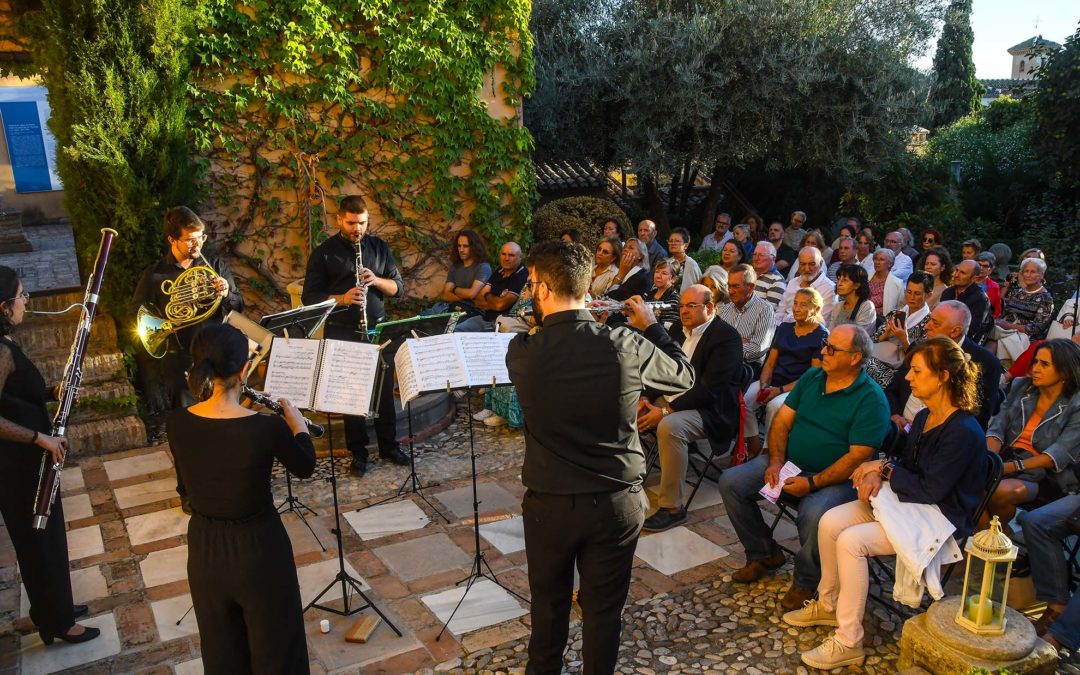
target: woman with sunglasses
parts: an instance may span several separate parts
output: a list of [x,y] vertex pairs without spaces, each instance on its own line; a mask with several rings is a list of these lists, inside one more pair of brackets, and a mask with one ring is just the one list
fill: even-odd
[[934,228],[928,228],[922,233],[921,244],[921,250],[924,252],[928,251],[936,247],[944,247],[944,239],[942,233],[938,230]]
[[23,584],[30,602],[29,616],[36,626],[43,642],[50,646],[56,637],[70,643],[84,642],[96,638],[101,631],[75,623],[75,618],[87,613],[87,607],[73,605],[64,515],[62,501],[56,500],[44,532],[32,530],[32,519],[42,453],[48,453],[54,463],[62,461],[67,449],[67,439],[51,436],[51,425],[46,407],[48,388],[40,372],[11,336],[12,330],[23,322],[29,297],[13,269],[0,266],[0,334],[0,486],[0,510],[16,553]]
[[622,243],[615,237],[604,237],[597,245],[594,258],[594,266],[590,288],[591,297],[597,297],[605,294],[612,283],[618,270],[618,263],[622,254]]

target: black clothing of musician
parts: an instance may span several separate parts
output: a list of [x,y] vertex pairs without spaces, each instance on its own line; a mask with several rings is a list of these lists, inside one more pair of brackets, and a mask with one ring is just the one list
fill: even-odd
[[[339,232],[325,241],[313,251],[308,261],[301,302],[307,305],[325,301],[331,296],[346,293],[356,286],[356,245]],[[384,349],[381,355],[387,365],[380,392],[377,413],[374,424],[380,455],[393,457],[400,454],[396,434],[396,413],[393,394],[393,355],[385,353],[391,349]],[[389,246],[383,239],[367,233],[361,240],[361,253],[364,267],[371,270],[376,277],[392,280],[397,288],[392,297],[401,297],[404,292],[404,283]],[[358,305],[344,305],[335,310],[325,324],[324,338],[352,341],[360,341],[359,329],[360,321]],[[366,466],[368,455],[367,446],[369,441],[365,417],[345,415],[344,420],[346,443],[355,464]],[[374,286],[369,286],[366,298],[366,308],[369,330],[385,320],[384,293]]]
[[[227,282],[229,291],[215,311],[203,321],[181,329],[168,338],[166,354],[159,360],[147,359],[144,350],[139,350],[141,383],[148,404],[153,412],[163,412],[190,405],[195,402],[187,386],[185,373],[192,367],[189,349],[192,337],[207,322],[221,322],[230,311],[243,312],[244,301],[227,260],[202,251],[200,258],[191,265],[206,265]],[[171,298],[161,290],[162,283],[167,280],[172,281],[189,268],[181,266],[171,249],[156,263],[145,270],[134,293],[132,307],[137,309],[144,304],[152,305],[161,317],[165,317],[165,308]]]
[[583,673],[613,673],[617,659],[621,627],[621,613],[628,591],[635,547],[644,518],[642,486],[646,465],[636,428],[636,412],[640,394],[647,386],[673,393],[687,390],[694,381],[686,356],[660,324],[653,323],[641,334],[624,327],[613,329],[600,324],[585,309],[571,309],[544,316],[540,332],[518,335],[509,344],[506,363],[524,415],[526,448],[521,480],[527,489],[522,504],[531,595],[532,633],[529,646],[528,673],[560,673],[567,636],[575,564],[581,576],[579,599],[583,617]]
[[180,488],[188,495],[193,513],[188,528],[188,577],[201,640],[201,656],[207,673],[309,673],[309,665],[302,605],[291,543],[274,506],[270,483],[273,462],[276,458],[288,471],[300,477],[311,477],[315,467],[315,451],[308,433],[294,435],[282,417],[259,414],[233,418],[207,418],[179,408],[168,415],[167,432]]

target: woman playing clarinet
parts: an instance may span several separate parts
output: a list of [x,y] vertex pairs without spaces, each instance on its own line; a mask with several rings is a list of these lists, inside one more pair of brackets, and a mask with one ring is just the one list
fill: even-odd
[[75,618],[87,613],[87,606],[73,606],[63,508],[60,500],[56,500],[44,531],[34,531],[32,527],[37,481],[43,452],[49,453],[54,463],[63,459],[67,446],[66,438],[50,436],[51,426],[46,407],[47,387],[41,374],[9,334],[23,321],[29,297],[13,269],[0,266],[0,417],[0,510],[15,549],[22,578],[30,603],[30,615],[44,643],[49,645],[58,637],[67,642],[84,642],[99,636],[100,630],[75,623]]
[[167,432],[176,467],[179,491],[190,499],[192,513],[188,533],[188,579],[200,633],[203,664],[207,673],[309,673],[309,667],[300,593],[290,540],[273,504],[270,481],[274,458],[295,475],[309,478],[315,468],[315,452],[302,414],[285,399],[278,400],[283,409],[282,417],[259,414],[240,405],[241,385],[248,357],[247,337],[228,324],[211,324],[201,329],[194,337],[191,349],[193,364],[188,376],[189,386],[199,403],[171,412],[167,420]]

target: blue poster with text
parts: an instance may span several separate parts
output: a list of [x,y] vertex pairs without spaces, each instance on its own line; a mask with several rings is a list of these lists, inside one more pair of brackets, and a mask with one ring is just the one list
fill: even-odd
[[31,101],[0,102],[0,110],[17,193],[46,191],[54,189],[51,178],[42,131],[42,127],[37,104]]

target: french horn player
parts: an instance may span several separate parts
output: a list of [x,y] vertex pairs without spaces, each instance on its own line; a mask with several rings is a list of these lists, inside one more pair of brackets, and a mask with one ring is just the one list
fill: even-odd
[[191,365],[189,350],[192,337],[205,322],[220,322],[229,311],[243,311],[244,303],[226,259],[206,253],[203,248],[207,238],[205,222],[187,206],[175,206],[164,213],[164,230],[169,248],[162,258],[145,270],[134,294],[132,306],[138,309],[135,329],[145,350],[137,350],[143,392],[155,421],[169,410],[190,405],[195,402],[186,384],[185,375]]

